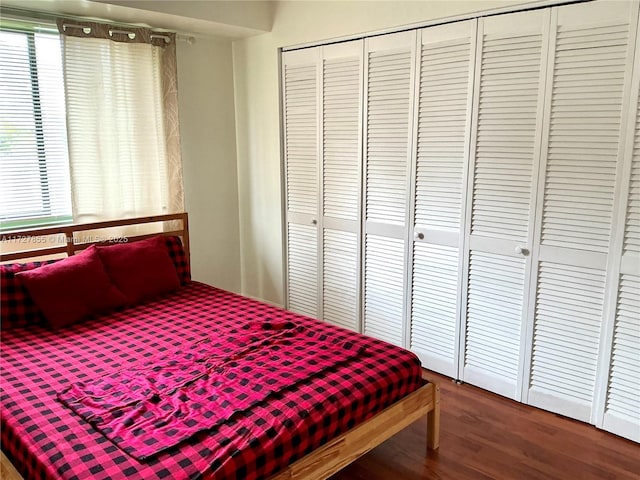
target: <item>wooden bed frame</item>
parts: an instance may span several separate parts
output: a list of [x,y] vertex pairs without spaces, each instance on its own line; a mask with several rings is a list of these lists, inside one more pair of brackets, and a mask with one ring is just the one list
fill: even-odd
[[[325,479],[365,454],[401,430],[423,417],[427,417],[427,448],[435,450],[439,445],[440,399],[439,387],[433,383],[427,383],[419,389],[401,399],[373,417],[330,441],[289,466],[271,478],[271,480],[308,480]],[[73,255],[93,244],[106,244],[118,242],[139,240],[160,234],[165,235],[176,235],[182,238],[187,260],[190,263],[188,213],[179,213],[128,219],[4,232],[0,236],[1,247],[8,242],[22,242],[28,247],[7,253],[0,253],[0,262],[30,259],[52,255]],[[159,224],[158,232],[110,239],[101,230],[105,229],[150,224]],[[0,477],[4,480],[22,480],[21,476],[4,454],[0,451]],[[58,244],[42,247],[38,240],[53,235],[60,235]],[[100,230],[102,235],[87,241],[81,239],[80,234],[88,235],[94,230]],[[182,226],[174,228],[177,223]]]

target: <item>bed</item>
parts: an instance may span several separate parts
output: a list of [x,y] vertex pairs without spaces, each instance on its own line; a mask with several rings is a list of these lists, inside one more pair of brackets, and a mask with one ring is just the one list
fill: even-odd
[[[439,418],[439,392],[437,386],[422,380],[420,363],[412,353],[386,343],[194,281],[186,281],[178,290],[146,303],[55,330],[41,324],[2,332],[1,415],[2,465],[3,478],[94,478],[103,479],[130,478],[301,479],[326,478],[413,422],[427,415],[427,447],[438,448]],[[55,398],[69,384],[106,375],[143,359],[209,338],[223,338],[235,329],[266,318],[282,320],[334,341],[357,341],[366,346],[364,353],[278,392],[207,431],[197,433],[177,445],[141,461],[130,456]],[[95,242],[77,242],[84,233],[133,225],[158,225],[167,239],[182,238],[182,246],[171,258],[188,271],[189,246],[188,219],[186,213],[3,234],[2,239],[37,238],[52,234],[62,234],[66,244],[42,247],[36,242],[25,242],[34,247],[2,255],[3,263],[52,254],[73,255]],[[151,237],[148,232],[127,241]]]

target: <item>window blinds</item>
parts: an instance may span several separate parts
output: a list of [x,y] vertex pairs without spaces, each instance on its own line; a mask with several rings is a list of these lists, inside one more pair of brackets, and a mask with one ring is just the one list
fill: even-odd
[[0,124],[0,221],[3,228],[17,227],[43,222],[68,221],[71,217],[71,208],[65,115],[65,107],[60,40],[57,34],[10,31],[2,30],[0,34]]

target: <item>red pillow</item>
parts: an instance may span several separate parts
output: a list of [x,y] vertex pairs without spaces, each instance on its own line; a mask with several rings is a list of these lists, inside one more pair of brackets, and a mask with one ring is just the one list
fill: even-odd
[[108,275],[121,292],[127,297],[128,302],[132,305],[177,289],[180,283],[175,267],[169,255],[164,237],[158,236],[144,240],[97,248]]
[[62,327],[76,322],[91,315],[103,313],[125,305],[127,299],[111,282],[98,255],[96,247],[91,247],[81,253],[52,264],[46,265],[31,270],[16,273],[16,277],[27,289],[31,297],[43,313],[49,324],[54,328]]
[[26,288],[15,275],[20,272],[34,269],[46,264],[50,264],[60,260],[51,260],[25,263],[9,264],[0,265],[0,328],[4,330],[29,327],[35,325],[41,326],[47,324],[41,311],[33,301]]

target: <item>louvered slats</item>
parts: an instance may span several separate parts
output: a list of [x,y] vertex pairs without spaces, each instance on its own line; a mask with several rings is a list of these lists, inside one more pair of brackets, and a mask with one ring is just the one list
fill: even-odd
[[325,229],[323,247],[324,251],[323,262],[323,320],[356,331],[357,327],[357,295],[358,273],[358,235],[350,232],[343,232]]
[[323,60],[323,175],[323,203],[324,215],[332,217],[353,220],[358,220],[359,169],[360,117],[360,95],[361,81],[359,56],[350,58],[328,59]]
[[629,192],[624,240],[624,253],[633,252],[640,255],[640,102],[636,112],[635,134],[632,157],[631,174],[629,188]]
[[312,226],[289,224],[288,229],[288,279],[289,283],[288,292],[288,301],[289,309],[295,312],[317,318],[317,301],[318,293],[317,264],[317,228]]
[[515,384],[519,371],[520,331],[523,303],[524,269],[524,260],[487,253],[472,251],[470,257],[467,307],[465,368],[471,366],[509,382]]
[[284,99],[285,121],[285,147],[287,180],[287,207],[289,211],[293,212],[317,215],[318,209],[318,154],[317,150],[318,132],[317,109],[317,69],[315,64],[298,64],[284,65],[284,83],[285,95]]
[[471,227],[473,234],[516,240],[526,239],[529,231],[529,216],[536,133],[536,120],[539,89],[542,48],[542,36],[535,34],[519,35],[485,34],[483,40],[477,133]]
[[467,133],[470,57],[470,38],[463,38],[433,44],[423,45],[421,56],[421,72],[419,101],[415,217],[415,224],[436,228],[459,230],[462,206],[463,175],[467,152],[465,150]]
[[[634,36],[638,11],[637,4],[592,2],[468,21],[468,30],[457,24],[364,39],[358,48],[320,47],[313,67],[302,54],[283,69],[287,203],[291,308],[348,328],[400,345],[404,342],[430,367],[490,390],[553,411],[592,422],[627,437],[626,422],[640,422],[639,392],[640,284],[634,261],[640,254],[640,131],[630,141],[628,121],[640,123],[636,102],[638,81],[630,90]],[[618,198],[629,182],[629,199]],[[319,212],[320,233],[311,223]],[[621,283],[619,294],[604,289]],[[612,356],[610,371],[601,351]],[[614,216],[626,226],[612,224]]]
[[624,24],[587,29],[577,29],[560,26],[557,33],[549,134],[541,244],[606,253],[608,249],[615,187],[623,91],[628,43],[628,25]]
[[414,250],[413,275],[411,337],[410,348],[417,353],[425,352],[453,365],[454,360],[456,337],[458,282],[458,248],[416,243]]
[[408,152],[411,67],[411,54],[409,50],[387,50],[368,53],[367,118],[366,178],[366,220],[390,224],[405,225],[407,197]]
[[533,343],[531,386],[560,398],[588,405],[592,401],[595,378],[604,296],[605,272],[582,267],[556,264],[548,262],[540,262],[539,268]]
[[387,238],[375,235],[367,234],[365,244],[365,272],[364,333],[397,345],[402,345],[402,338],[404,274],[404,241],[400,239]]
[[640,277],[633,275],[621,275],[619,293],[617,302],[612,359],[609,380],[609,386],[606,407],[606,412],[620,417],[636,425],[640,431],[640,386],[640,354],[638,350],[640,343]]

